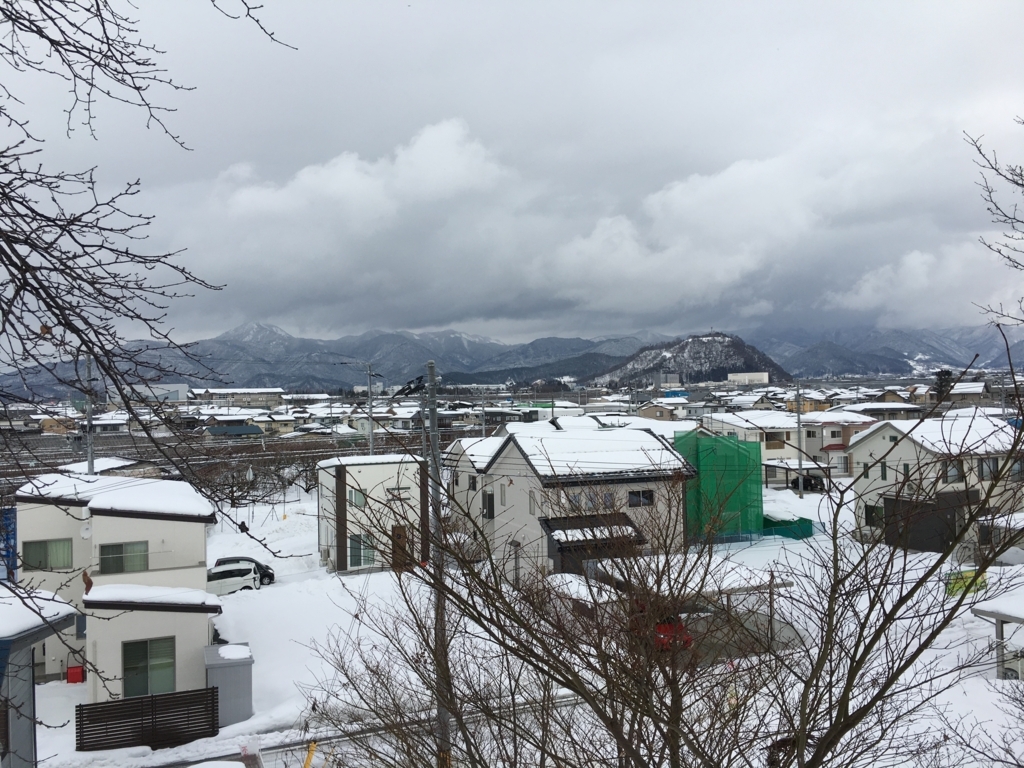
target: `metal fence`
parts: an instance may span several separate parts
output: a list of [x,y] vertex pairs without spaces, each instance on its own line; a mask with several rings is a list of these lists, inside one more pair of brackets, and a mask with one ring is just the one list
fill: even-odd
[[218,734],[218,691],[215,687],[187,691],[129,698],[108,702],[76,706],[76,751],[90,751],[139,746],[147,746],[154,749],[175,746]]

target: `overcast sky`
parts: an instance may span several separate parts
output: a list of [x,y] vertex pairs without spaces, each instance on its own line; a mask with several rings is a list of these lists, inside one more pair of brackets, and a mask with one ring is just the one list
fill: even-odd
[[805,3],[393,2],[352,3],[265,0],[263,22],[297,50],[274,45],[249,24],[224,18],[202,0],[141,4],[142,32],[168,52],[162,59],[176,80],[196,90],[155,96],[178,111],[168,121],[193,150],[184,152],[131,111],[108,104],[100,109],[97,140],[61,132],[59,87],[37,91],[31,105],[35,127],[47,137],[47,162],[75,168],[96,164],[105,183],[142,179],[138,210],[155,214],[150,247],[187,250],[181,260],[222,289],[172,306],[170,319],[183,339],[214,335],[249,319],[270,322],[298,335],[331,337],[372,328],[421,330],[451,328],[512,341],[547,335],[599,336],[649,329],[671,333],[758,325],[828,327],[850,324],[932,328],[985,322],[976,306],[1024,296],[1021,277],[999,265],[977,240],[991,226],[975,185],[979,174],[962,134],[978,134],[1006,160],[1024,161],[1024,130],[1012,121],[1024,112],[1023,3]]

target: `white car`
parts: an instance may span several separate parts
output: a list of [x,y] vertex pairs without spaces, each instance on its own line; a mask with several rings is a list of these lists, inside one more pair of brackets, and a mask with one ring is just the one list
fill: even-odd
[[240,562],[215,567],[208,570],[207,581],[207,591],[215,595],[226,595],[243,589],[259,589],[261,585],[260,575],[255,565],[250,562]]

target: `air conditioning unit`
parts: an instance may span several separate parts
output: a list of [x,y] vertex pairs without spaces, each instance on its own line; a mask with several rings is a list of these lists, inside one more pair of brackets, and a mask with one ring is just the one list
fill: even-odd
[[1024,650],[1020,650],[1012,651],[1007,649],[1004,654],[1002,675],[1003,679],[1014,680],[1020,680],[1024,679]]

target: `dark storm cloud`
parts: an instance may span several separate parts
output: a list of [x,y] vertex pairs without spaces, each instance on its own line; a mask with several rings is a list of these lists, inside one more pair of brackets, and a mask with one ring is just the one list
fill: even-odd
[[144,177],[143,204],[158,215],[153,245],[188,249],[185,262],[225,289],[172,307],[172,322],[187,335],[204,335],[253,318],[312,335],[332,335],[374,327],[423,329],[445,327],[509,338],[548,334],[610,334],[645,327],[669,330],[853,322],[935,326],[980,322],[975,304],[1014,300],[1024,288],[977,244],[988,226],[963,132],[982,133],[1008,157],[1024,157],[1024,133],[1011,123],[1024,104],[1019,78],[1024,52],[1012,37],[1024,13],[1017,4],[771,4],[369,4],[269,3],[265,20],[300,51],[283,49],[195,4],[144,10],[144,28],[169,50],[168,66],[196,92],[173,95],[174,125],[196,150],[187,154],[146,134],[116,109],[95,147],[79,139],[50,148],[73,159],[95,158],[110,177]]

